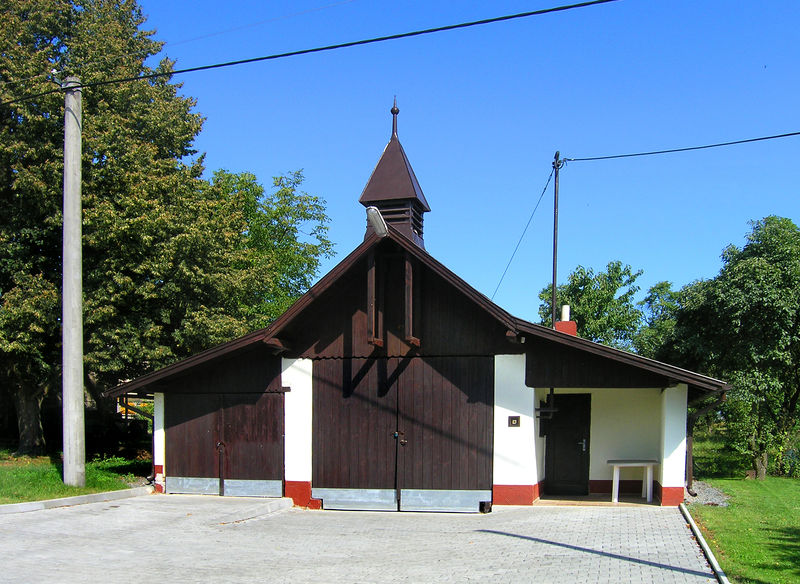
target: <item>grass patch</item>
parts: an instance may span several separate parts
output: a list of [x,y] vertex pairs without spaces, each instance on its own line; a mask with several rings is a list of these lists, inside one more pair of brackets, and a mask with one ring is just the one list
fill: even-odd
[[16,503],[66,497],[128,488],[142,477],[150,473],[151,466],[149,461],[127,459],[116,457],[97,459],[86,464],[86,486],[81,488],[64,485],[62,479],[62,461],[55,457],[13,457],[9,450],[0,450],[0,504]]
[[741,584],[786,584],[800,582],[800,479],[768,477],[765,481],[734,479],[710,479],[709,483],[730,495],[729,507],[689,505],[692,515],[696,519],[722,567],[732,581]]

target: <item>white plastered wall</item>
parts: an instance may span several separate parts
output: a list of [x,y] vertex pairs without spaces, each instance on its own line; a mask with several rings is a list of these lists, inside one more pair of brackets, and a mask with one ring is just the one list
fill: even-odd
[[686,384],[678,384],[677,386],[667,388],[660,394],[661,416],[660,456],[662,463],[658,476],[659,481],[662,487],[683,487],[685,483],[687,405],[688,388]]
[[282,386],[291,388],[285,395],[284,407],[285,411],[284,441],[285,447],[285,481],[311,481],[312,473],[312,359],[283,359],[282,361]]
[[[525,385],[525,355],[495,355],[494,395],[495,393],[494,429],[493,485],[534,485],[539,481],[538,472],[537,442],[538,428],[534,414],[535,391]],[[519,416],[520,421],[519,426],[509,427],[509,416]]]
[[166,474],[165,457],[166,444],[165,435],[165,423],[164,393],[154,393],[153,428],[153,465],[161,465],[164,470],[162,477],[156,476],[156,482],[160,482],[163,478],[163,474]]
[[[590,480],[610,480],[612,476],[612,468],[606,462],[611,459],[660,459],[662,450],[661,445],[661,429],[662,423],[661,390],[651,388],[621,389],[607,389],[556,389],[555,394],[591,394],[590,459]],[[641,468],[622,468],[621,479],[641,479]],[[559,403],[556,396],[556,408]]]

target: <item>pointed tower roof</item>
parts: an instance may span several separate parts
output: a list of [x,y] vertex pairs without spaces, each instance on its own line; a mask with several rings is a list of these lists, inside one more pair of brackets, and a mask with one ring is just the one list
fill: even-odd
[[372,173],[359,199],[364,206],[375,205],[379,207],[389,201],[415,201],[420,205],[422,212],[429,212],[430,208],[419,184],[409,161],[398,138],[397,129],[397,116],[399,112],[395,99],[391,112],[393,117],[392,135],[381,157]]

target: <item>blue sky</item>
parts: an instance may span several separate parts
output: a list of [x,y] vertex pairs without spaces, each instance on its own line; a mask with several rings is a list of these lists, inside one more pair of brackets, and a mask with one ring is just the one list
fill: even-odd
[[[398,96],[399,136],[432,209],[425,217],[425,244],[430,253],[480,291],[491,296],[546,181],[555,151],[573,158],[682,147],[799,131],[800,4],[792,0],[736,1],[622,0],[613,3],[456,31],[175,77],[207,120],[196,145],[206,156],[206,168],[254,172],[265,185],[275,175],[303,168],[306,191],[326,198],[337,257],[323,264],[323,275],[364,239],[365,213],[357,201],[390,135],[392,97]],[[642,289],[665,279],[679,287],[696,279],[714,277],[720,268],[720,251],[730,243],[741,245],[750,220],[774,214],[800,221],[800,137],[696,152],[601,162],[571,162],[561,172],[559,240],[559,281],[578,264],[599,269],[616,259],[643,270]],[[157,39],[168,42],[163,52],[183,68],[351,41],[556,6],[543,0],[478,2],[330,0],[206,2],[139,0]],[[517,316],[538,322],[538,291],[551,281],[553,198],[551,185],[494,300]]]

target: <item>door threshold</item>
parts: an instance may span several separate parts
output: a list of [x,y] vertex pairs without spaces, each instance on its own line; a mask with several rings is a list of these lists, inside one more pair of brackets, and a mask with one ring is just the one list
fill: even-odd
[[532,503],[535,506],[600,506],[617,507],[621,506],[625,507],[636,506],[660,506],[660,503],[654,499],[650,504],[646,499],[634,494],[620,494],[618,503],[611,502],[611,493],[597,493],[599,494],[581,495],[544,495]]

